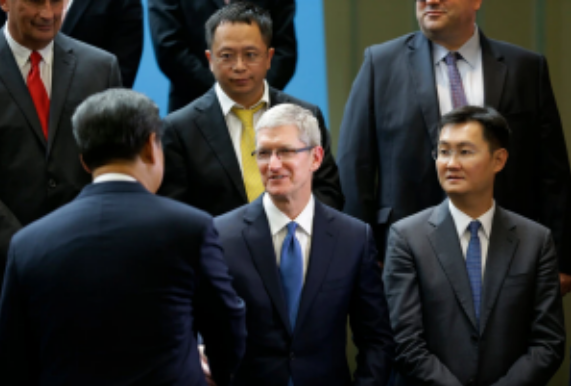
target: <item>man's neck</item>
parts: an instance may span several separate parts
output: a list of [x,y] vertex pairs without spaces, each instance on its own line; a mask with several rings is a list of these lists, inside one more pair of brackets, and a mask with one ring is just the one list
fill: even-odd
[[493,205],[493,196],[489,195],[476,197],[471,197],[464,195],[449,195],[449,198],[454,206],[459,210],[474,219],[476,219],[480,217],[488,211]]
[[309,202],[311,197],[311,193],[304,196],[306,197],[290,199],[292,198],[286,198],[276,197],[269,195],[270,198],[276,207],[283,213],[292,220],[296,219],[303,211]]
[[432,42],[444,47],[449,51],[458,51],[463,46],[471,39],[475,32],[477,27],[473,23],[471,29],[464,34],[460,36],[452,36],[448,38],[444,37],[440,39],[434,36],[432,37],[427,36]]

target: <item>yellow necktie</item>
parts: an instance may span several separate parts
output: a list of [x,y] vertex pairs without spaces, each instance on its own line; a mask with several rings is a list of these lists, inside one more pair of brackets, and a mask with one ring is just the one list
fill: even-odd
[[242,122],[243,127],[240,144],[244,184],[249,202],[253,201],[263,193],[265,189],[263,185],[260,173],[255,158],[251,155],[255,148],[254,114],[264,107],[266,103],[261,103],[253,109],[246,109],[235,107],[231,109]]

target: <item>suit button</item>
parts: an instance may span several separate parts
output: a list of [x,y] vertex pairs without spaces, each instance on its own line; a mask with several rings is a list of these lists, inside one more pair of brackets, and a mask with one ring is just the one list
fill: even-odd
[[49,188],[53,188],[52,189],[56,187],[57,185],[56,181],[52,178],[51,177],[48,181],[48,184]]
[[295,360],[295,356],[293,352],[290,352],[290,360],[293,360],[291,361]]

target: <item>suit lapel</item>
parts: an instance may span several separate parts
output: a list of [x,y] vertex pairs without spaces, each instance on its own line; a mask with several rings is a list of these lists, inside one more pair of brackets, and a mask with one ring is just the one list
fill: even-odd
[[2,81],[8,91],[12,96],[13,101],[17,104],[22,111],[31,128],[42,145],[46,147],[46,142],[36,110],[25,81],[8,44],[3,29],[0,32],[0,62],[3,66],[0,72],[0,81]]
[[493,220],[483,283],[480,325],[480,332],[483,333],[497,298],[514,256],[519,240],[516,233],[515,226],[509,220],[504,210],[496,206],[496,212]]
[[55,39],[54,44],[54,64],[52,74],[52,89],[50,105],[50,110],[48,150],[48,156],[53,145],[57,130],[61,125],[59,124],[64,106],[65,105],[75,69],[76,62],[76,58],[72,51],[68,46],[65,38],[58,34]]
[[69,10],[68,11],[63,24],[60,31],[69,36],[72,34],[77,24],[91,3],[91,0],[74,0]]
[[480,31],[480,38],[482,50],[482,62],[483,68],[485,105],[490,106],[498,110],[503,92],[507,70],[507,66],[504,64],[502,54],[494,49],[493,44]]
[[334,218],[324,205],[315,199],[315,209],[311,249],[308,267],[306,275],[304,287],[302,292],[298,314],[296,322],[295,331],[299,331],[310,310],[314,300],[328,271],[332,259],[334,254],[338,231],[331,224]]
[[416,98],[422,111],[427,129],[434,146],[436,145],[438,136],[438,123],[440,119],[440,112],[439,101],[435,85],[434,65],[432,58],[432,49],[429,40],[421,33],[416,33],[408,43],[409,69],[409,74],[414,83],[416,91]]
[[472,323],[475,330],[477,329],[472,292],[469,282],[466,266],[456,228],[448,207],[448,200],[445,200],[440,206],[435,209],[429,221],[435,228],[428,236],[434,251],[447,277],[462,308]]
[[227,125],[221,110],[221,109],[213,87],[202,99],[196,108],[202,112],[195,120],[195,122],[226,172],[229,178],[246,204],[248,202],[241,171],[237,158],[228,130]]
[[277,264],[277,260],[274,251],[273,243],[269,225],[263,206],[263,194],[248,206],[243,220],[249,225],[243,229],[242,233],[251,255],[255,266],[274,305],[285,327],[290,334],[292,330],[289,321],[289,317]]

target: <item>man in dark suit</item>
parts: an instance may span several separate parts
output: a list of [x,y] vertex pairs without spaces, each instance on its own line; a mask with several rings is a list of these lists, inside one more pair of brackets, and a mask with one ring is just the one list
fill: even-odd
[[[551,229],[559,254],[561,272],[571,274],[570,251],[564,243],[571,232],[567,218],[571,218],[569,197],[571,184],[571,177],[561,124],[550,82],[545,57],[509,44],[489,39],[475,26],[476,14],[482,0],[416,1],[417,15],[421,31],[366,49],[364,62],[347,103],[339,141],[338,154],[341,181],[346,200],[345,211],[372,224],[379,246],[384,249],[386,233],[391,223],[438,203],[444,198],[429,154],[437,142],[437,124],[441,116],[458,106],[465,104],[494,107],[506,118],[513,132],[509,165],[497,176],[495,198],[504,207],[541,223]],[[562,275],[563,292],[571,290],[571,276]],[[462,93],[449,91],[461,87]],[[448,52],[461,54],[460,58]]]
[[503,169],[508,157],[509,128],[503,117],[493,109],[468,106],[453,111],[443,117],[435,156],[439,182],[449,198],[442,203],[395,223],[390,230],[383,277],[396,344],[396,360],[399,373],[395,385],[499,386],[526,385],[546,385],[564,359],[565,333],[555,248],[548,229],[532,221],[496,205],[493,194],[495,176]]
[[[231,1],[225,0],[149,0],[149,18],[153,43],[159,67],[171,82],[170,88],[169,109],[172,112],[181,108],[206,93],[216,81],[209,69],[209,62],[205,55],[205,51],[212,48],[207,43],[205,36],[205,23],[216,12]],[[270,32],[269,46],[274,47],[276,52],[271,68],[267,74],[268,83],[279,90],[283,89],[294,75],[297,58],[297,45],[294,24],[295,8],[295,0],[250,0],[254,4],[269,11],[274,24]]]
[[[368,225],[322,204],[312,193],[312,175],[320,167],[324,154],[318,122],[309,111],[293,104],[283,104],[272,108],[262,117],[256,128],[256,158],[267,192],[253,202],[215,219],[236,291],[244,300],[248,309],[247,320],[248,336],[245,356],[235,376],[235,385],[262,386],[314,386],[387,385],[391,369],[393,343],[372,232]],[[346,325],[348,316],[358,352],[355,378],[352,383],[346,357]]]
[[[118,60],[121,72],[122,83],[124,87],[132,88],[135,81],[143,49],[143,11],[141,0],[64,0],[65,17],[61,27],[61,32],[75,39],[102,49],[116,56]],[[6,17],[5,12],[0,12],[0,25],[4,24]]]
[[[115,57],[98,49],[86,45],[58,33],[63,9],[63,2],[15,0],[0,0],[0,7],[9,14],[8,22],[0,33],[0,97],[2,104],[0,116],[0,246],[6,246],[14,231],[72,200],[85,184],[89,183],[90,177],[81,167],[71,128],[71,116],[77,105],[87,97],[108,88],[121,86],[119,69]],[[3,271],[7,251],[3,248],[0,252],[0,271]]]
[[210,49],[207,54],[211,69],[218,83],[203,96],[184,108],[168,116],[166,120],[167,127],[164,140],[166,163],[165,177],[159,193],[166,195],[202,209],[213,215],[220,215],[254,200],[262,193],[264,188],[254,159],[251,154],[255,147],[254,136],[254,125],[269,107],[283,103],[293,103],[311,110],[319,121],[325,154],[322,167],[315,173],[313,185],[315,194],[322,202],[335,208],[342,208],[343,202],[336,165],[330,150],[330,140],[319,108],[294,98],[268,86],[265,79],[275,49],[269,47],[273,22],[267,12],[256,6],[238,2],[221,9],[210,18],[206,27]]
[[12,240],[4,288],[0,302],[0,382],[3,386],[20,385],[135,385],[206,386],[196,342],[196,333],[200,332],[206,344],[213,378],[219,386],[228,384],[245,348],[245,304],[234,292],[212,218],[205,213],[177,202],[153,194],[159,187],[163,172],[163,156],[160,138],[162,126],[156,105],[146,97],[129,90],[118,89],[96,94],[80,105],[73,117],[74,131],[85,168],[93,174],[93,184],[86,186],[74,201],[21,230]]

